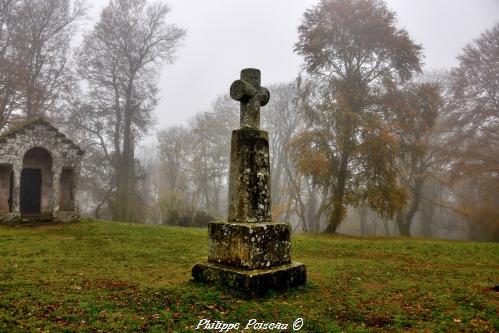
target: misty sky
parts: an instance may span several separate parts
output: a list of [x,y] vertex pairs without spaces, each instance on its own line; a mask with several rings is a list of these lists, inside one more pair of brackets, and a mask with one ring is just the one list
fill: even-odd
[[[292,50],[297,38],[297,29],[304,11],[319,0],[164,0],[170,6],[169,21],[187,29],[187,36],[182,47],[178,50],[176,63],[164,67],[159,85],[161,100],[156,110],[157,129],[185,123],[198,112],[207,110],[218,95],[227,93],[231,82],[238,78],[240,70],[247,67],[261,68],[263,85],[294,80],[298,74],[301,60]],[[412,39],[424,47],[426,69],[449,68],[457,64],[456,57],[465,45],[499,20],[499,0],[386,0],[388,6],[397,13],[399,26],[407,29]],[[89,14],[92,19],[84,29],[90,29],[108,0],[87,0],[93,7]]]

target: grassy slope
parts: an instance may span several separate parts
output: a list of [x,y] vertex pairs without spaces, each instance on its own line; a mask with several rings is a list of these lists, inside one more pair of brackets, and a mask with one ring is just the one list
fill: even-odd
[[293,258],[307,264],[309,282],[307,288],[249,301],[234,293],[190,282],[190,269],[197,262],[206,260],[207,244],[206,230],[158,227],[97,222],[83,222],[71,225],[24,228],[0,227],[0,331],[128,331],[187,331],[193,328],[200,318],[246,323],[251,317],[265,322],[276,321],[291,323],[298,317],[304,317],[304,331],[316,332],[390,330],[441,330],[490,331],[499,330],[498,310],[499,294],[489,288],[499,284],[499,244],[474,243],[386,238],[358,238],[317,235],[294,236],[293,241]]

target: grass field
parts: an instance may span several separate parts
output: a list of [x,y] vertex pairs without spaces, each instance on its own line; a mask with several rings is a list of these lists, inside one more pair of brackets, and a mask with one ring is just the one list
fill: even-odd
[[30,331],[63,332],[86,331],[90,332],[129,331],[176,332],[192,331],[202,318],[229,323],[240,322],[243,329],[248,321],[292,323],[301,316],[305,322],[301,332],[372,331],[476,331],[493,332],[499,330],[499,292],[493,288],[499,284],[499,244],[396,238],[361,238],[323,235],[298,235],[293,237],[293,259],[307,264],[309,282],[306,287],[281,294],[271,294],[259,299],[247,300],[237,293],[195,283],[190,280],[190,269],[196,263],[207,259],[207,230],[85,221],[77,224],[35,227],[0,227],[0,332],[23,332]]

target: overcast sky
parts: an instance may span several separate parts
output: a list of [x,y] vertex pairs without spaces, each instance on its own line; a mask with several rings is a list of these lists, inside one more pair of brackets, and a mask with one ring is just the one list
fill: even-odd
[[[164,0],[170,6],[169,21],[187,29],[187,36],[182,47],[178,50],[176,63],[164,67],[159,85],[161,100],[156,110],[157,125],[156,130],[172,125],[185,123],[198,112],[207,110],[218,95],[227,93],[232,81],[239,78],[240,69],[251,67],[262,69],[262,85],[292,81],[297,75],[302,60],[291,51],[297,39],[297,29],[304,11],[319,0]],[[386,0],[388,6],[397,13],[399,26],[407,29],[412,39],[424,47],[426,69],[449,68],[457,64],[456,57],[465,45],[499,20],[499,0]],[[93,19],[85,28],[90,29],[108,0],[88,0],[92,7],[89,14]]]

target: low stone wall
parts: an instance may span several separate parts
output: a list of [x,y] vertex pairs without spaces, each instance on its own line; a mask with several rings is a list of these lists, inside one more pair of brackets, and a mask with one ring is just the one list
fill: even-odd
[[55,217],[54,216],[54,221],[59,222],[78,222],[79,220],[79,212],[77,211],[59,211]]
[[10,224],[19,222],[20,218],[20,214],[16,213],[0,213],[0,224]]
[[0,225],[31,225],[42,224],[59,223],[78,222],[80,218],[79,211],[61,211],[57,213],[50,214],[22,215],[18,213],[0,213]]

